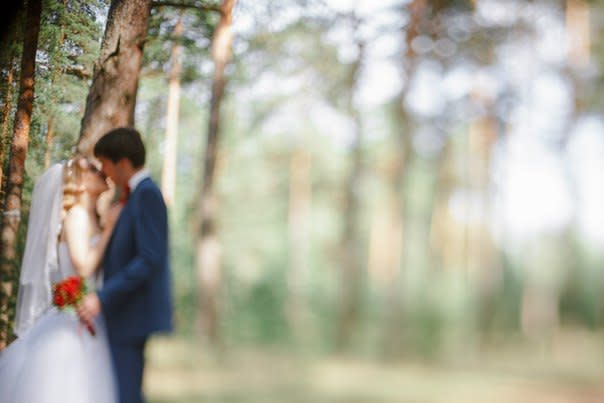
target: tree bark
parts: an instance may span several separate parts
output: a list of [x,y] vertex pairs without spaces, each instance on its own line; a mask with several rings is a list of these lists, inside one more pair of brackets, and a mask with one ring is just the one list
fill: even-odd
[[232,12],[236,0],[223,0],[221,7],[221,19],[214,33],[212,44],[212,56],[214,63],[214,70],[207,141],[204,164],[203,181],[200,204],[201,222],[199,237],[197,242],[196,259],[200,299],[199,316],[202,330],[212,343],[217,344],[219,340],[219,293],[221,286],[221,262],[220,245],[216,231],[216,218],[217,202],[214,187],[214,178],[220,129],[220,109],[222,102],[226,83],[225,68],[231,56],[232,32],[231,34]]
[[179,17],[173,32],[174,43],[172,48],[171,57],[172,63],[169,78],[169,89],[167,106],[166,127],[164,139],[164,154],[161,185],[164,198],[169,207],[173,206],[175,194],[176,170],[177,149],[179,124],[180,82],[181,63],[180,59],[182,50],[182,46],[180,42],[183,30],[181,17]]
[[147,33],[148,22],[151,5],[151,0],[113,0],[110,7],[99,59],[94,68],[92,83],[88,95],[79,138],[78,149],[85,154],[90,154],[97,140],[104,134],[110,130],[118,127],[134,125],[134,115],[138,85],[138,81],[143,55],[143,49]]
[[0,350],[5,347],[10,335],[9,324],[11,322],[9,305],[13,292],[13,280],[16,276],[17,266],[17,236],[21,215],[21,202],[25,173],[25,160],[29,143],[29,133],[34,97],[35,60],[40,27],[41,7],[41,0],[29,0],[27,5],[26,30],[24,35],[20,82],[19,99],[13,129],[13,134],[10,148],[8,178],[2,221],[0,275],[1,282],[0,321]]

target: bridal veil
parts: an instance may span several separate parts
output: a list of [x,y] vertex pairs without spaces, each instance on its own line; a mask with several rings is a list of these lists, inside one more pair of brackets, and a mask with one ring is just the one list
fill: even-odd
[[33,189],[24,254],[21,267],[16,309],[15,332],[18,336],[22,336],[34,323],[38,317],[50,307],[52,298],[51,282],[55,273],[59,271],[57,248],[58,238],[61,226],[61,218],[63,194],[63,164],[58,163],[49,168],[37,181]]

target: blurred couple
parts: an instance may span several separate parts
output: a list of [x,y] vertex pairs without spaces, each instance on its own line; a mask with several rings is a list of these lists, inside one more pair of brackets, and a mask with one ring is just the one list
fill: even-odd
[[[142,390],[145,344],[152,333],[170,331],[172,313],[168,256],[168,227],[166,207],[160,191],[144,169],[145,148],[139,133],[132,128],[118,128],[104,135],[94,147],[94,159],[77,155],[67,162],[54,165],[39,177],[33,190],[25,249],[22,262],[16,312],[15,332],[19,337],[0,354],[0,403],[140,403],[144,401]],[[52,305],[52,285],[72,276],[80,276],[85,279],[88,291],[75,310],[60,310]],[[110,204],[104,196],[110,191],[107,178],[123,193],[119,201]]]

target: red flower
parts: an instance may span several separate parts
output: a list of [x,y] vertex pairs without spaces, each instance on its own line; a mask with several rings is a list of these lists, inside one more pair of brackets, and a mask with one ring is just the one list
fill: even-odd
[[54,305],[55,305],[60,308],[63,308],[65,302],[63,296],[60,294],[55,294],[53,300]]
[[62,308],[66,306],[73,306],[77,305],[85,293],[86,291],[86,286],[80,277],[76,276],[69,277],[60,282],[53,285],[53,302],[57,307]]
[[[82,278],[78,276],[73,276],[67,278],[60,282],[53,285],[53,304],[59,309],[63,309],[67,307],[75,307],[81,300],[86,293],[86,285]],[[91,335],[95,335],[95,330],[90,324],[86,324],[86,326]]]

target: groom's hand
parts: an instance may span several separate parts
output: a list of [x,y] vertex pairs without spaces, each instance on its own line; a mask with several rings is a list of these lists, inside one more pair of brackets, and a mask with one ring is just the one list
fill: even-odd
[[77,312],[79,317],[82,322],[87,323],[92,323],[95,317],[98,316],[101,310],[101,306],[100,301],[96,293],[91,293],[84,296],[77,308]]

